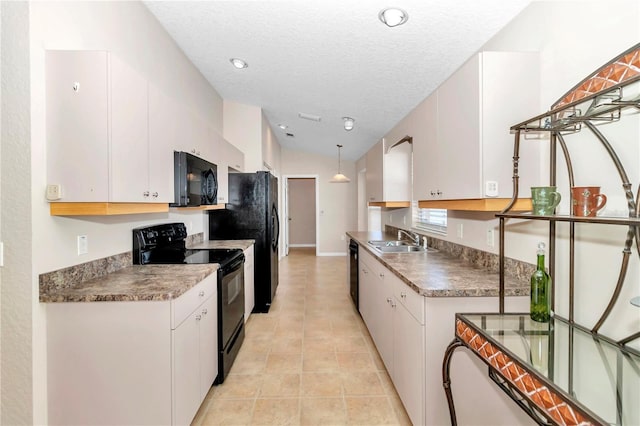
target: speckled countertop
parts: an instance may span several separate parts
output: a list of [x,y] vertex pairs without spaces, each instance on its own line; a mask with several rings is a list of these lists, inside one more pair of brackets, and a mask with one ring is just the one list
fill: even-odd
[[[178,297],[218,269],[219,264],[139,265],[131,265],[132,256],[130,252],[101,259],[40,275],[40,289],[39,300],[46,303],[57,302],[139,301],[153,301],[170,300]],[[194,242],[189,248],[199,249],[216,248],[236,248],[244,250],[253,244],[254,240],[222,240]]]
[[110,301],[151,301],[170,300],[178,297],[218,269],[218,264],[203,264],[201,265],[135,265],[124,268],[100,277],[77,283],[67,287],[56,289],[49,289],[47,293],[40,292],[40,302],[87,302]]
[[[378,253],[368,242],[369,240],[396,239],[395,236],[378,232],[347,232],[348,236],[357,241],[361,250],[365,250],[421,295],[428,297],[465,297],[472,296],[497,297],[499,293],[499,275],[482,268],[476,267],[460,259],[439,251],[431,250],[425,253]],[[529,284],[526,280],[518,279],[514,277],[506,277],[505,296],[524,296],[529,294]]]
[[213,249],[217,248],[228,249],[239,249],[244,250],[254,244],[254,240],[207,240],[203,241],[189,245],[188,248],[193,249]]

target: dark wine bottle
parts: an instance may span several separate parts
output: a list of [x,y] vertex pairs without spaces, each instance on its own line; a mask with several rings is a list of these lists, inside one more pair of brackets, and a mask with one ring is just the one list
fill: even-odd
[[551,314],[551,279],[545,268],[545,243],[538,243],[537,260],[537,268],[531,277],[530,312],[531,319],[538,322],[549,322]]

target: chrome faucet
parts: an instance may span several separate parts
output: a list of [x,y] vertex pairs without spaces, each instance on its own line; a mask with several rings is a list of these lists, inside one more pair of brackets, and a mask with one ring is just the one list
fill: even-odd
[[420,240],[420,236],[411,232],[403,230],[398,230],[398,240],[402,240],[402,234],[404,234],[405,235],[417,245],[419,245]]

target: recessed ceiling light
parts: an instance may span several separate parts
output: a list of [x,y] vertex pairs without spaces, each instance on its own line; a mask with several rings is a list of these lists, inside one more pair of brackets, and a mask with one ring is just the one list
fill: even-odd
[[344,121],[344,129],[347,131],[349,131],[353,129],[355,120],[353,118],[347,117],[342,117],[342,118]]
[[402,9],[398,8],[387,8],[380,11],[378,17],[384,24],[390,27],[398,26],[404,24],[408,20],[408,16],[407,12]]
[[248,67],[248,65],[244,60],[237,58],[231,58],[230,61],[235,68],[239,69],[243,69]]
[[282,130],[286,130],[288,126],[287,126],[283,124],[278,124],[278,127]]

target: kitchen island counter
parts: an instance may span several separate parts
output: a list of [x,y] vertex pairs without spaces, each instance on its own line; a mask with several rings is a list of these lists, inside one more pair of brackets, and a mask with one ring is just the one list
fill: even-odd
[[[415,291],[424,297],[497,297],[499,293],[499,274],[485,268],[477,267],[462,259],[441,251],[429,248],[428,252],[408,253],[380,253],[369,244],[368,240],[395,240],[395,235],[378,232],[362,232],[350,231],[345,233],[359,244],[360,249],[364,249]],[[507,275],[505,285],[505,296],[528,296],[530,283],[525,279]]]

